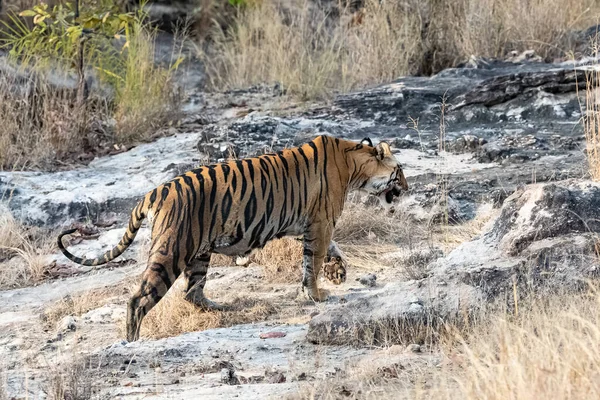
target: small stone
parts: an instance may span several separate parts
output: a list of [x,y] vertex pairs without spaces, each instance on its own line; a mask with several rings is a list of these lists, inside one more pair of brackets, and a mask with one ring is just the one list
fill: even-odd
[[177,378],[175,378],[170,382],[173,384],[179,384],[180,382],[181,381]]
[[420,353],[421,351],[421,346],[417,344],[411,344],[406,347],[406,352],[415,353]]
[[305,372],[301,372],[303,373],[298,374],[295,379],[297,381],[306,381],[307,379],[307,374]]
[[376,280],[377,278],[375,274],[369,273],[359,278],[359,282],[363,285],[364,285],[368,287],[372,287],[376,286]]
[[273,384],[285,383],[286,382],[286,378],[284,374],[280,372],[275,372],[277,373],[273,373],[268,376],[267,381],[268,383]]
[[76,330],[76,321],[74,317],[72,316],[67,316],[63,318],[59,324],[59,332],[74,331]]
[[285,337],[286,336],[286,332],[276,331],[272,332],[262,333],[259,335],[260,339],[279,338]]

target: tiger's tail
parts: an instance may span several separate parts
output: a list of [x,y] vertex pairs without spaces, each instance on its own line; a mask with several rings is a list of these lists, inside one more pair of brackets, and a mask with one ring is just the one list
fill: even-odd
[[132,243],[140,227],[142,222],[147,215],[148,211],[148,199],[145,198],[141,200],[133,210],[130,218],[128,227],[119,243],[114,247],[100,256],[92,259],[82,258],[74,255],[67,250],[64,245],[62,239],[64,236],[69,235],[77,231],[77,229],[71,229],[61,232],[58,237],[58,246],[64,255],[73,262],[86,266],[94,266],[106,264],[122,254]]

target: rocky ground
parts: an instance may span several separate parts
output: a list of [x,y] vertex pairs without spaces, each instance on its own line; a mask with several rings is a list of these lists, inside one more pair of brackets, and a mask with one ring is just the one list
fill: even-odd
[[[44,398],[57,387],[54,377],[69,367],[77,387],[91,388],[94,398],[263,398],[289,396],[307,397],[320,380],[345,379],[356,382],[360,366],[362,375],[392,375],[397,396],[410,398],[411,389],[444,361],[429,339],[413,335],[415,326],[429,326],[492,301],[516,285],[528,290],[578,289],[598,272],[595,251],[600,188],[588,181],[581,122],[586,63],[546,64],[522,59],[518,61],[474,60],[458,68],[446,70],[432,77],[407,78],[359,92],[338,96],[328,103],[298,104],[288,100],[279,87],[260,87],[224,93],[206,93],[191,87],[185,119],[170,135],[119,154],[98,158],[85,166],[53,172],[0,172],[0,194],[13,216],[51,232],[79,221],[97,226],[91,239],[72,244],[73,253],[93,255],[119,241],[130,209],[145,191],[198,164],[234,157],[242,157],[295,145],[323,133],[356,140],[366,137],[389,141],[403,164],[411,189],[402,199],[402,212],[392,224],[405,224],[412,240],[388,239],[366,232],[370,251],[349,239],[339,238],[344,249],[353,254],[347,282],[337,287],[327,284],[334,294],[325,304],[310,303],[300,290],[300,282],[274,282],[262,265],[215,267],[209,275],[208,293],[220,302],[234,302],[244,297],[274,305],[276,309],[245,324],[154,338],[150,334],[135,344],[123,341],[124,312],[128,295],[144,265],[145,230],[121,261],[100,269],[76,268],[57,253],[48,257],[60,276],[31,287],[0,289],[0,370],[4,370],[6,392],[16,398]],[[60,304],[87,296],[92,307],[68,307],[54,320],[47,315]],[[334,395],[366,396],[382,389],[349,385]]]

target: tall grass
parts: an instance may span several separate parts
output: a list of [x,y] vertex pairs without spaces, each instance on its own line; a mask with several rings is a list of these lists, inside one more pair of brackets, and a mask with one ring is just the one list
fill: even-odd
[[120,69],[122,74],[116,85],[116,105],[115,109],[116,129],[115,139],[123,144],[134,140],[145,139],[153,135],[158,128],[177,119],[181,94],[177,91],[173,82],[173,72],[179,64],[181,55],[177,52],[168,69],[158,65],[154,61],[156,32],[149,29],[147,25],[139,24],[130,35],[126,54]]
[[57,160],[63,160],[80,154],[95,146],[104,139],[94,128],[102,126],[94,121],[106,119],[108,111],[103,102],[96,99],[90,101],[89,114],[87,119],[82,119],[80,113],[75,111],[75,89],[61,88],[54,85],[42,74],[23,79],[15,75],[0,74],[0,169],[13,169],[48,168]]
[[[586,102],[584,124],[584,130],[586,142],[586,150],[589,172],[593,180],[597,181],[600,180],[600,66],[596,63],[592,69],[586,73]],[[598,43],[594,43],[595,52],[598,56]]]
[[455,381],[459,388],[448,397],[448,388],[440,388],[436,398],[487,399],[587,399],[600,398],[600,298],[596,292],[580,296],[554,296],[548,299],[538,298],[520,310],[517,316],[511,313],[501,313],[479,325],[471,332],[461,338],[462,344],[450,352],[457,370],[443,372],[451,377],[446,376],[441,381]]
[[329,15],[311,2],[304,0],[282,3],[275,0],[265,0],[239,10],[229,30],[219,24],[212,38],[211,50],[203,54],[210,83],[216,88],[236,88],[262,83],[280,83],[289,93],[302,98],[320,98],[372,84],[389,81],[402,75],[413,74],[431,74],[465,60],[474,55],[500,57],[511,51],[534,50],[544,58],[562,57],[575,49],[575,30],[596,23],[600,12],[600,4],[593,0],[567,0],[559,2],[552,0],[523,1],[519,0],[466,0],[386,1],[366,0],[363,9],[353,14],[341,5],[340,16]]
[[[274,2],[267,0],[240,12],[229,31],[220,30],[214,36],[212,51],[204,56],[210,82],[216,87],[232,88],[262,83],[279,83],[288,91],[303,98],[314,98],[325,97],[334,90],[349,90],[357,86],[392,79],[410,68],[410,59],[418,53],[418,44],[413,46],[411,39],[418,34],[417,16],[403,12],[399,3],[386,2],[381,5],[373,0],[367,0],[365,16],[360,27],[349,25],[349,18],[332,21],[325,12],[316,8],[309,2],[292,2],[289,10],[285,10]],[[387,18],[394,14],[394,19]]]
[[[56,61],[61,57],[60,51],[40,58],[37,49],[40,43],[48,47],[43,36],[33,35],[27,24],[16,17],[12,19],[18,28],[4,27],[5,40],[3,44],[16,49],[9,65],[5,62],[0,71],[0,169],[50,169],[61,163],[72,161],[83,155],[85,160],[95,153],[109,150],[113,144],[129,144],[153,138],[161,128],[174,123],[179,117],[181,93],[174,83],[174,73],[182,60],[181,47],[175,46],[169,66],[165,67],[155,62],[155,48],[156,32],[151,26],[144,11],[140,9],[127,28],[122,42],[114,41],[87,47],[85,70],[87,77],[95,81],[85,102],[85,107],[81,107],[76,95],[74,72]],[[184,39],[178,37],[176,42],[182,43]],[[38,39],[27,40],[30,36]]]

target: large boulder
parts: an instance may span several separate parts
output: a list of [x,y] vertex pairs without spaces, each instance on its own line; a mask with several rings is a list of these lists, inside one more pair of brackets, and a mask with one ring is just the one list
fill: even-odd
[[[371,340],[378,340],[376,327],[383,323],[404,327],[436,323],[460,316],[493,302],[498,298],[514,300],[514,291],[521,297],[547,290],[573,292],[585,288],[588,281],[598,276],[600,264],[597,253],[600,230],[600,184],[587,181],[567,180],[561,182],[531,185],[519,189],[505,200],[499,215],[478,238],[461,245],[444,257],[428,265],[429,276],[422,280],[390,284],[382,289],[357,296],[346,303],[316,316],[311,321],[307,338],[311,341],[323,343],[345,343],[364,338],[367,331]],[[402,328],[395,333],[402,336]]]

